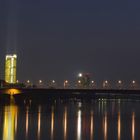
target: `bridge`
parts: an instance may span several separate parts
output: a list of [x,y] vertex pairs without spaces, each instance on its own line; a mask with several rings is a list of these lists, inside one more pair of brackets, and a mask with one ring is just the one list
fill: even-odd
[[36,102],[45,102],[48,100],[55,100],[60,99],[65,100],[74,99],[74,100],[78,99],[82,100],[107,99],[134,99],[139,100],[140,98],[140,89],[135,90],[129,89],[51,89],[27,88],[20,88],[18,89],[0,89],[0,99],[1,101],[4,97],[5,100],[9,100],[11,98],[11,94],[13,98],[14,96],[15,101],[20,103],[27,102],[35,101]]
[[1,88],[0,90],[0,94],[8,94],[12,95],[21,94],[32,94],[30,93],[34,94],[38,93],[39,95],[39,93],[48,94],[55,94],[53,93],[59,94],[57,93],[62,94],[79,94],[77,93],[82,94],[98,94],[102,93],[107,94],[140,94],[140,89],[81,89],[83,88],[76,89],[78,88],[72,89],[57,89],[41,88]]

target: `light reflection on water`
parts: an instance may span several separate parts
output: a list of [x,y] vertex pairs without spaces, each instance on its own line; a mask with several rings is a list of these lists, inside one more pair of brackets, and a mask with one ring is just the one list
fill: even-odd
[[77,140],[81,140],[81,126],[82,128],[81,124],[82,126],[82,121],[80,120],[82,120],[81,116],[82,114],[81,110],[78,110],[77,124]]
[[67,107],[65,107],[64,110],[64,116],[63,121],[64,125],[63,123],[64,127],[63,125],[64,129],[64,140],[67,140]]
[[26,111],[26,140],[28,138],[28,134],[29,126],[29,108],[27,106]]
[[133,101],[125,101],[121,100],[120,102],[117,101],[103,100],[98,101],[96,100],[92,102],[75,102],[71,101],[64,103],[60,102],[52,103],[47,103],[46,105],[24,106],[13,105],[5,106],[1,106],[0,114],[4,114],[0,118],[2,128],[0,130],[0,139],[5,140],[44,140],[48,139],[53,140],[89,140],[126,140],[140,140],[140,126],[135,124],[140,123],[140,111],[139,109],[140,105],[140,101],[137,102]]
[[54,138],[54,107],[52,106],[51,119],[51,140],[55,139]]
[[121,136],[121,121],[120,112],[118,112],[118,140],[120,140]]
[[17,118],[18,108],[16,106],[10,105],[12,106],[5,106],[4,109],[3,125],[3,140],[14,140],[15,138],[15,137],[17,130]]
[[94,132],[94,124],[93,111],[91,109],[91,116],[90,129],[90,140],[94,139],[93,138]]
[[41,107],[39,105],[38,112],[38,132],[37,130],[38,135],[36,136],[38,136],[38,140],[40,140],[40,135],[41,123]]
[[103,123],[104,133],[104,140],[107,140],[107,114],[106,111],[103,119]]
[[132,140],[135,140],[135,114],[136,113],[132,112]]

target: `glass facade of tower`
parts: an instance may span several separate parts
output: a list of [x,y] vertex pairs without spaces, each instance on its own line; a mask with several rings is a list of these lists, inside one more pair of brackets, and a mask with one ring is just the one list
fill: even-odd
[[16,83],[16,71],[17,59],[17,55],[15,54],[11,55],[6,55],[5,66],[5,80],[7,83],[11,83],[12,84]]

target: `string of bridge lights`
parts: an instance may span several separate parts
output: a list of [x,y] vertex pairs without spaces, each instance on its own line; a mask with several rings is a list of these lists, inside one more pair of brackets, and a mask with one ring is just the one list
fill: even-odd
[[[74,87],[71,83],[74,83],[68,80],[64,80],[60,85],[62,86],[58,86],[57,82],[55,80],[51,80],[47,82],[46,82],[42,80],[41,79],[37,81],[35,85],[37,86],[35,87],[42,87],[47,88],[45,87],[52,88],[59,88],[57,87],[66,88],[94,88],[99,89],[97,88],[110,89],[121,89],[126,88],[126,84],[127,86],[127,88],[138,89],[140,85],[139,85],[137,81],[135,80],[130,81],[129,84],[128,84],[122,80],[118,80],[114,82],[112,82],[108,80],[104,80],[100,82],[101,83],[94,81],[96,80],[90,80],[86,79],[82,73],[79,73],[77,79],[73,82],[75,83]],[[26,88],[27,87],[29,87],[33,85],[33,83],[29,80],[25,81]],[[17,82],[18,83],[19,83],[18,79]],[[85,78],[84,80],[82,79]]]

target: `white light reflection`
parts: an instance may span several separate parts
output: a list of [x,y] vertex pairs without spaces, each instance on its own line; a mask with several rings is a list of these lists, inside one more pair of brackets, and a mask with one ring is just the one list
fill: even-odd
[[118,114],[118,140],[120,140],[121,134],[121,122],[120,111]]
[[101,105],[101,112],[103,115],[104,109],[104,102],[102,98]]
[[39,105],[38,112],[38,131],[37,129],[38,135],[38,140],[40,140],[40,134],[41,122],[41,107]]
[[29,108],[27,106],[26,113],[26,139],[28,137],[28,133],[29,125]]
[[81,140],[81,122],[82,124],[81,117],[82,113],[80,109],[78,112],[77,125],[77,140]]
[[68,139],[67,138],[67,108],[65,106],[64,113],[64,117],[63,122],[64,120],[63,124],[64,122],[64,127],[63,125],[64,129],[64,140]]
[[135,138],[135,113],[133,111],[132,116],[132,140],[136,139]]
[[92,110],[91,112],[91,120],[90,124],[91,122],[90,127],[90,140],[93,140],[94,127],[93,112]]
[[53,140],[54,136],[54,107],[52,106],[51,119],[51,140]]
[[100,114],[101,111],[101,99],[99,99],[98,104],[98,110]]

